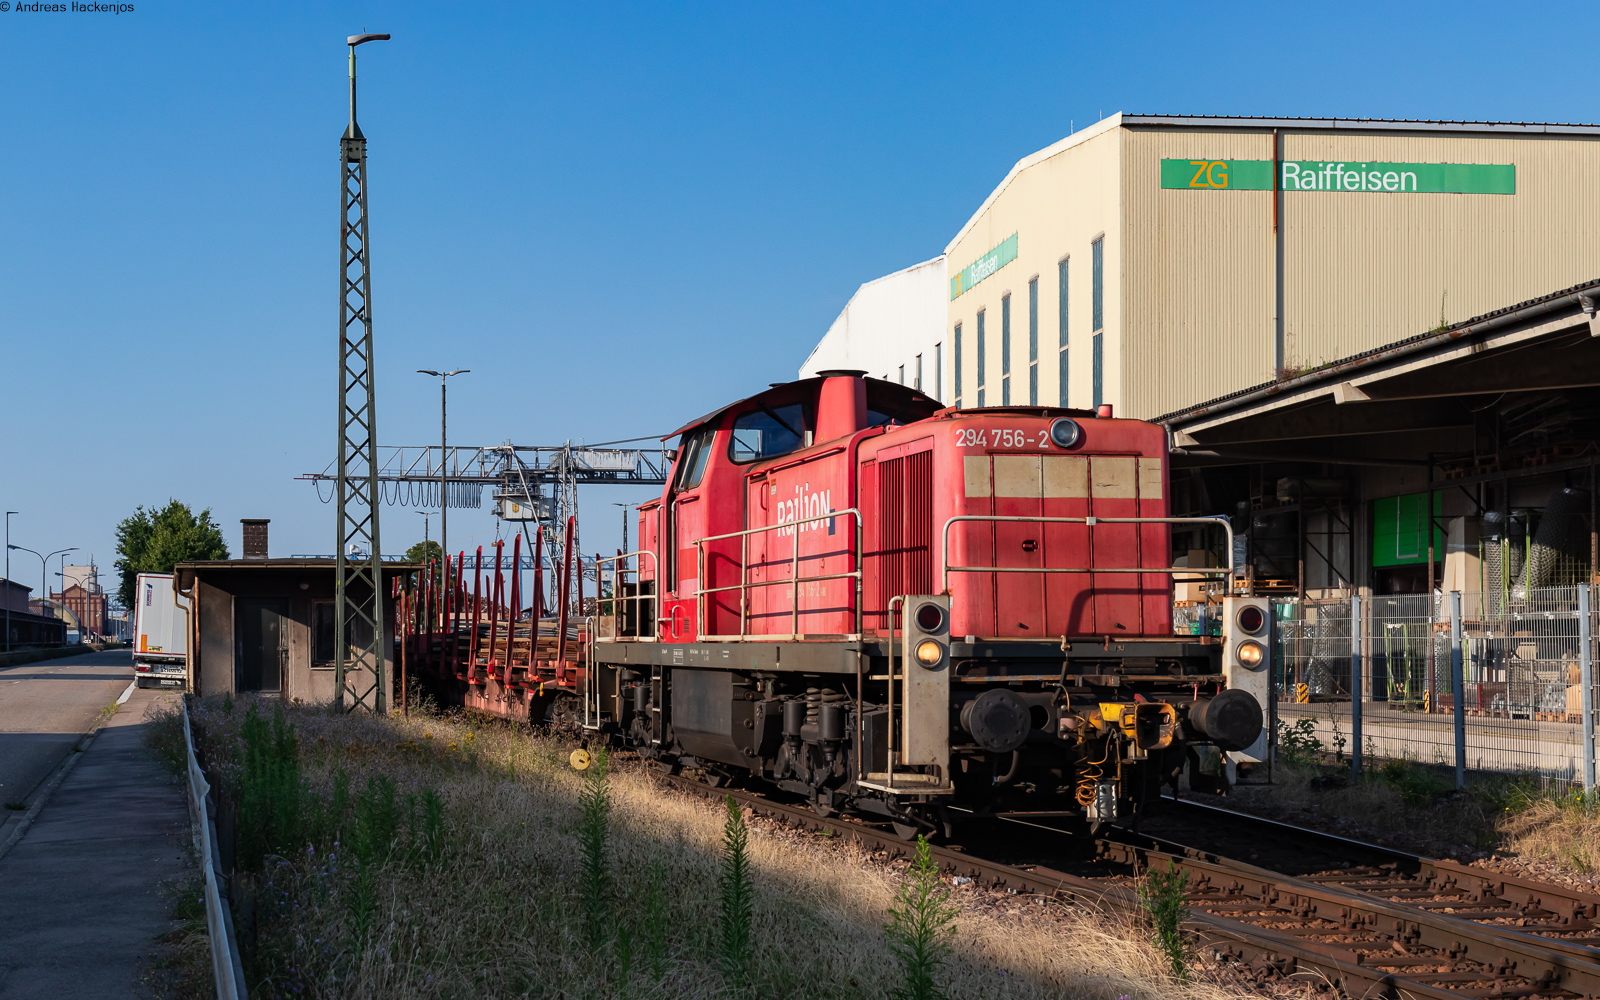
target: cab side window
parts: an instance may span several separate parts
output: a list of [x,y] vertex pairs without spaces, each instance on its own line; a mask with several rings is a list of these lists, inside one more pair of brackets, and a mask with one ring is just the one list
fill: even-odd
[[715,432],[714,428],[708,428],[690,435],[684,445],[684,453],[679,465],[680,471],[678,485],[679,490],[691,489],[699,484],[704,473],[711,450],[711,445]]
[[806,428],[804,406],[799,403],[765,408],[746,413],[735,420],[730,447],[730,458],[738,464],[784,455],[804,446]]

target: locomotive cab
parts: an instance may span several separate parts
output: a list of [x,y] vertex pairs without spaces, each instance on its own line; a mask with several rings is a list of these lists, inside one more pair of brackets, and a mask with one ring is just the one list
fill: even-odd
[[909,833],[935,830],[955,816],[1045,812],[1099,824],[1129,818],[1208,745],[1232,752],[1260,750],[1269,650],[1264,612],[1228,608],[1222,637],[1173,635],[1171,528],[1196,523],[1216,533],[1218,554],[1232,556],[1227,521],[1168,517],[1165,433],[1153,424],[1049,407],[946,408],[914,389],[847,371],[780,385],[685,424],[662,497],[639,508],[640,551],[601,561],[614,609],[588,653],[583,717],[589,726],[618,734],[662,766],[777,787],[828,811],[849,809]]

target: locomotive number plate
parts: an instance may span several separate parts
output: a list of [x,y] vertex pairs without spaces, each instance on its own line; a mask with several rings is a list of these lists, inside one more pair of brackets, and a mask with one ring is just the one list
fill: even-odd
[[992,428],[994,429],[958,429],[956,447],[972,447],[1022,449],[1028,448],[1047,449],[1051,444],[1048,428],[1038,431],[1036,437],[1033,431],[1016,429]]

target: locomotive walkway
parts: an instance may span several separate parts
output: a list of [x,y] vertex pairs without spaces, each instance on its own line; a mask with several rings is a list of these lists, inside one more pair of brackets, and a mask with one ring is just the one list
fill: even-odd
[[[183,793],[143,746],[146,712],[175,695],[137,688],[104,727],[85,742],[83,752],[65,763],[59,786],[49,791],[50,777],[33,795],[32,820],[12,846],[5,848],[19,826],[13,819],[0,841],[0,999],[13,1000],[40,998],[121,998],[141,995],[141,972],[156,950],[156,937],[174,928],[172,901],[161,885],[194,870],[188,855],[189,821]],[[105,687],[104,677],[79,663],[82,684]],[[118,687],[100,705],[115,698]],[[133,674],[128,669],[122,687]]]

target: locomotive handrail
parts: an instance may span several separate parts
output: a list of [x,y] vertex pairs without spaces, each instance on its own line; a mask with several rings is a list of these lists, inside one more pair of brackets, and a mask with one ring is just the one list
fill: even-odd
[[[655,618],[659,621],[659,607],[660,573],[656,553],[649,550],[639,550],[602,558],[596,553],[596,576],[597,594],[604,579],[603,566],[608,563],[616,564],[612,572],[613,612],[619,602],[633,602],[642,604],[636,611],[636,620],[642,634],[643,628],[642,601],[647,600],[655,602]],[[594,645],[599,642],[598,629],[592,625],[587,631],[585,647],[586,659],[584,709],[584,727],[593,729],[599,726],[602,695],[599,688],[599,678],[594,661]],[[628,558],[649,555],[656,570],[657,594],[640,593],[629,597],[619,596],[622,585],[622,575],[627,572],[641,573],[642,565],[630,571],[620,565]],[[619,672],[617,698],[621,698],[621,680]],[[596,603],[597,619],[601,599],[597,596]],[[636,580],[641,590],[643,582]],[[590,704],[590,693],[593,697],[593,705]],[[651,638],[655,637],[653,626]]]
[[[660,579],[659,563],[656,553],[650,550],[637,550],[637,551],[604,557],[596,556],[597,588],[604,582],[603,566],[608,563],[617,564],[612,572],[613,595],[609,600],[615,603],[626,602],[639,604],[646,600],[654,602],[657,620],[659,620],[660,605],[659,601]],[[629,571],[620,564],[630,558],[647,555],[652,559],[652,565],[656,572],[657,593],[647,594],[639,593],[629,597],[618,596],[622,583],[622,575],[629,572],[637,574],[642,572],[642,565]],[[643,581],[635,579],[642,589]],[[639,620],[642,631],[642,616]]]
[[[1222,518],[1197,518],[1101,517],[1042,517],[1011,515],[958,515],[950,518],[945,522],[942,533],[942,552],[941,592],[948,591],[948,575],[952,572],[993,573],[1068,573],[1187,574],[1233,576],[1234,539],[1230,521]],[[1191,524],[1219,527],[1226,533],[1228,566],[1224,567],[1006,567],[951,566],[949,562],[949,527],[958,522],[1005,522],[1083,524],[1090,528],[1100,524]]]
[[[788,584],[792,589],[791,612],[791,636],[797,638],[801,635],[798,626],[799,583],[804,582],[818,582],[837,579],[855,579],[855,629],[851,639],[859,639],[862,631],[862,571],[863,527],[860,509],[852,507],[786,522],[696,539],[697,563],[697,581],[704,582],[706,566],[704,543],[735,538],[741,539],[740,583],[731,587],[696,588],[697,636],[703,641],[711,637],[705,635],[705,595],[738,590],[739,594],[740,641],[747,637],[748,602],[747,591],[755,588]],[[852,516],[854,527],[854,544],[851,554],[857,569],[851,572],[801,578],[798,574],[801,525],[847,516]],[[795,538],[791,560],[791,575],[790,579],[748,582],[746,576],[749,566],[749,539],[751,535],[792,528]]]

